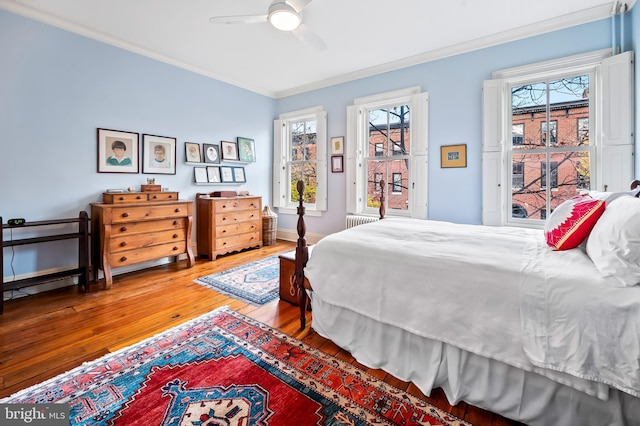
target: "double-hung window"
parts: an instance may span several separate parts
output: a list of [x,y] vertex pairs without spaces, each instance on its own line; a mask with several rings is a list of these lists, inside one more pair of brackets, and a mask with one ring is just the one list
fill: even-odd
[[380,180],[385,181],[384,194],[385,209],[388,216],[404,216],[426,218],[427,214],[427,109],[428,96],[417,88],[412,88],[356,99],[353,106],[348,106],[346,155],[347,189],[347,213],[377,215],[381,200]]
[[565,201],[585,191],[626,191],[633,174],[633,123],[632,52],[612,56],[606,50],[495,72],[492,80],[484,81],[483,93],[483,224],[542,227],[548,214]]
[[309,109],[282,114],[274,123],[274,153],[273,176],[273,205],[279,208],[279,212],[290,213],[295,213],[299,198],[297,187],[298,180],[302,180],[306,184],[303,198],[306,212],[310,216],[318,215],[327,208],[327,160],[326,113],[321,106]]

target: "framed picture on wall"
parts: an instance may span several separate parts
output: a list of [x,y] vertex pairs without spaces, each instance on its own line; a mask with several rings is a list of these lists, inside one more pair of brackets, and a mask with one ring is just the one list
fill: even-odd
[[194,167],[194,181],[197,183],[207,183],[208,181],[207,171],[206,167]]
[[220,167],[216,166],[208,166],[207,169],[208,182],[211,183],[220,183],[221,181],[220,171]]
[[100,173],[139,173],[139,133],[97,128],[97,171]]
[[142,138],[143,144],[143,173],[148,174],[176,174],[176,138],[155,135],[143,134]]
[[331,171],[334,173],[340,173],[344,171],[343,164],[343,155],[332,155],[331,158]]
[[338,137],[332,137],[330,141],[331,143],[331,154],[334,155],[343,155],[344,153],[344,138],[345,137],[342,136]]
[[220,163],[220,155],[219,151],[220,147],[216,144],[209,144],[205,143],[203,146],[204,155],[204,159],[206,163],[213,163],[217,164]]
[[186,162],[193,162],[198,163],[202,162],[200,147],[200,143],[185,142],[185,150]]
[[238,149],[239,161],[248,162],[256,162],[255,147],[255,143],[253,139],[238,137],[237,139]]
[[245,183],[246,182],[245,171],[244,167],[233,167],[234,181],[235,182],[241,183]]
[[221,166],[220,168],[221,178],[221,182],[227,183],[231,183],[234,182],[233,168],[228,166]]
[[457,145],[441,146],[441,168],[463,168],[467,167],[466,152],[467,144],[460,144],[462,145]]
[[226,141],[221,141],[222,160],[238,160],[238,150],[236,142]]

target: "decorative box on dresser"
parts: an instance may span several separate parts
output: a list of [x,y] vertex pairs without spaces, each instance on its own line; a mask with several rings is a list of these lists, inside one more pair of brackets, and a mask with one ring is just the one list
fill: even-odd
[[207,257],[214,261],[218,255],[236,251],[243,249],[262,246],[262,216],[261,197],[253,196],[231,197],[214,197],[198,194],[196,199],[197,231],[197,249],[199,256]]
[[91,203],[93,278],[98,280],[98,269],[104,270],[105,288],[110,288],[112,284],[112,268],[116,268],[165,257],[176,257],[186,253],[188,267],[192,267],[196,262],[190,245],[193,220],[193,201],[178,201],[178,192],[140,192],[138,193],[103,193],[103,203]]

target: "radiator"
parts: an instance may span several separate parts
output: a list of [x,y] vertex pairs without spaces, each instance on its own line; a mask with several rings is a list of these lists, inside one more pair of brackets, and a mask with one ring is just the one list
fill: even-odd
[[346,215],[346,229],[351,228],[362,224],[374,222],[379,220],[379,218],[371,216],[350,215]]

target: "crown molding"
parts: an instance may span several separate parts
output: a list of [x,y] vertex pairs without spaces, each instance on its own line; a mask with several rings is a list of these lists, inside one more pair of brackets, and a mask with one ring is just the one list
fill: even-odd
[[[345,74],[336,77],[297,87],[276,92],[276,98],[283,98],[319,89],[405,68],[494,46],[559,30],[611,17],[611,4],[605,4],[575,13],[566,15],[484,37],[472,41],[453,45],[403,59]],[[629,11],[636,0],[632,0],[632,3],[626,2]]]

